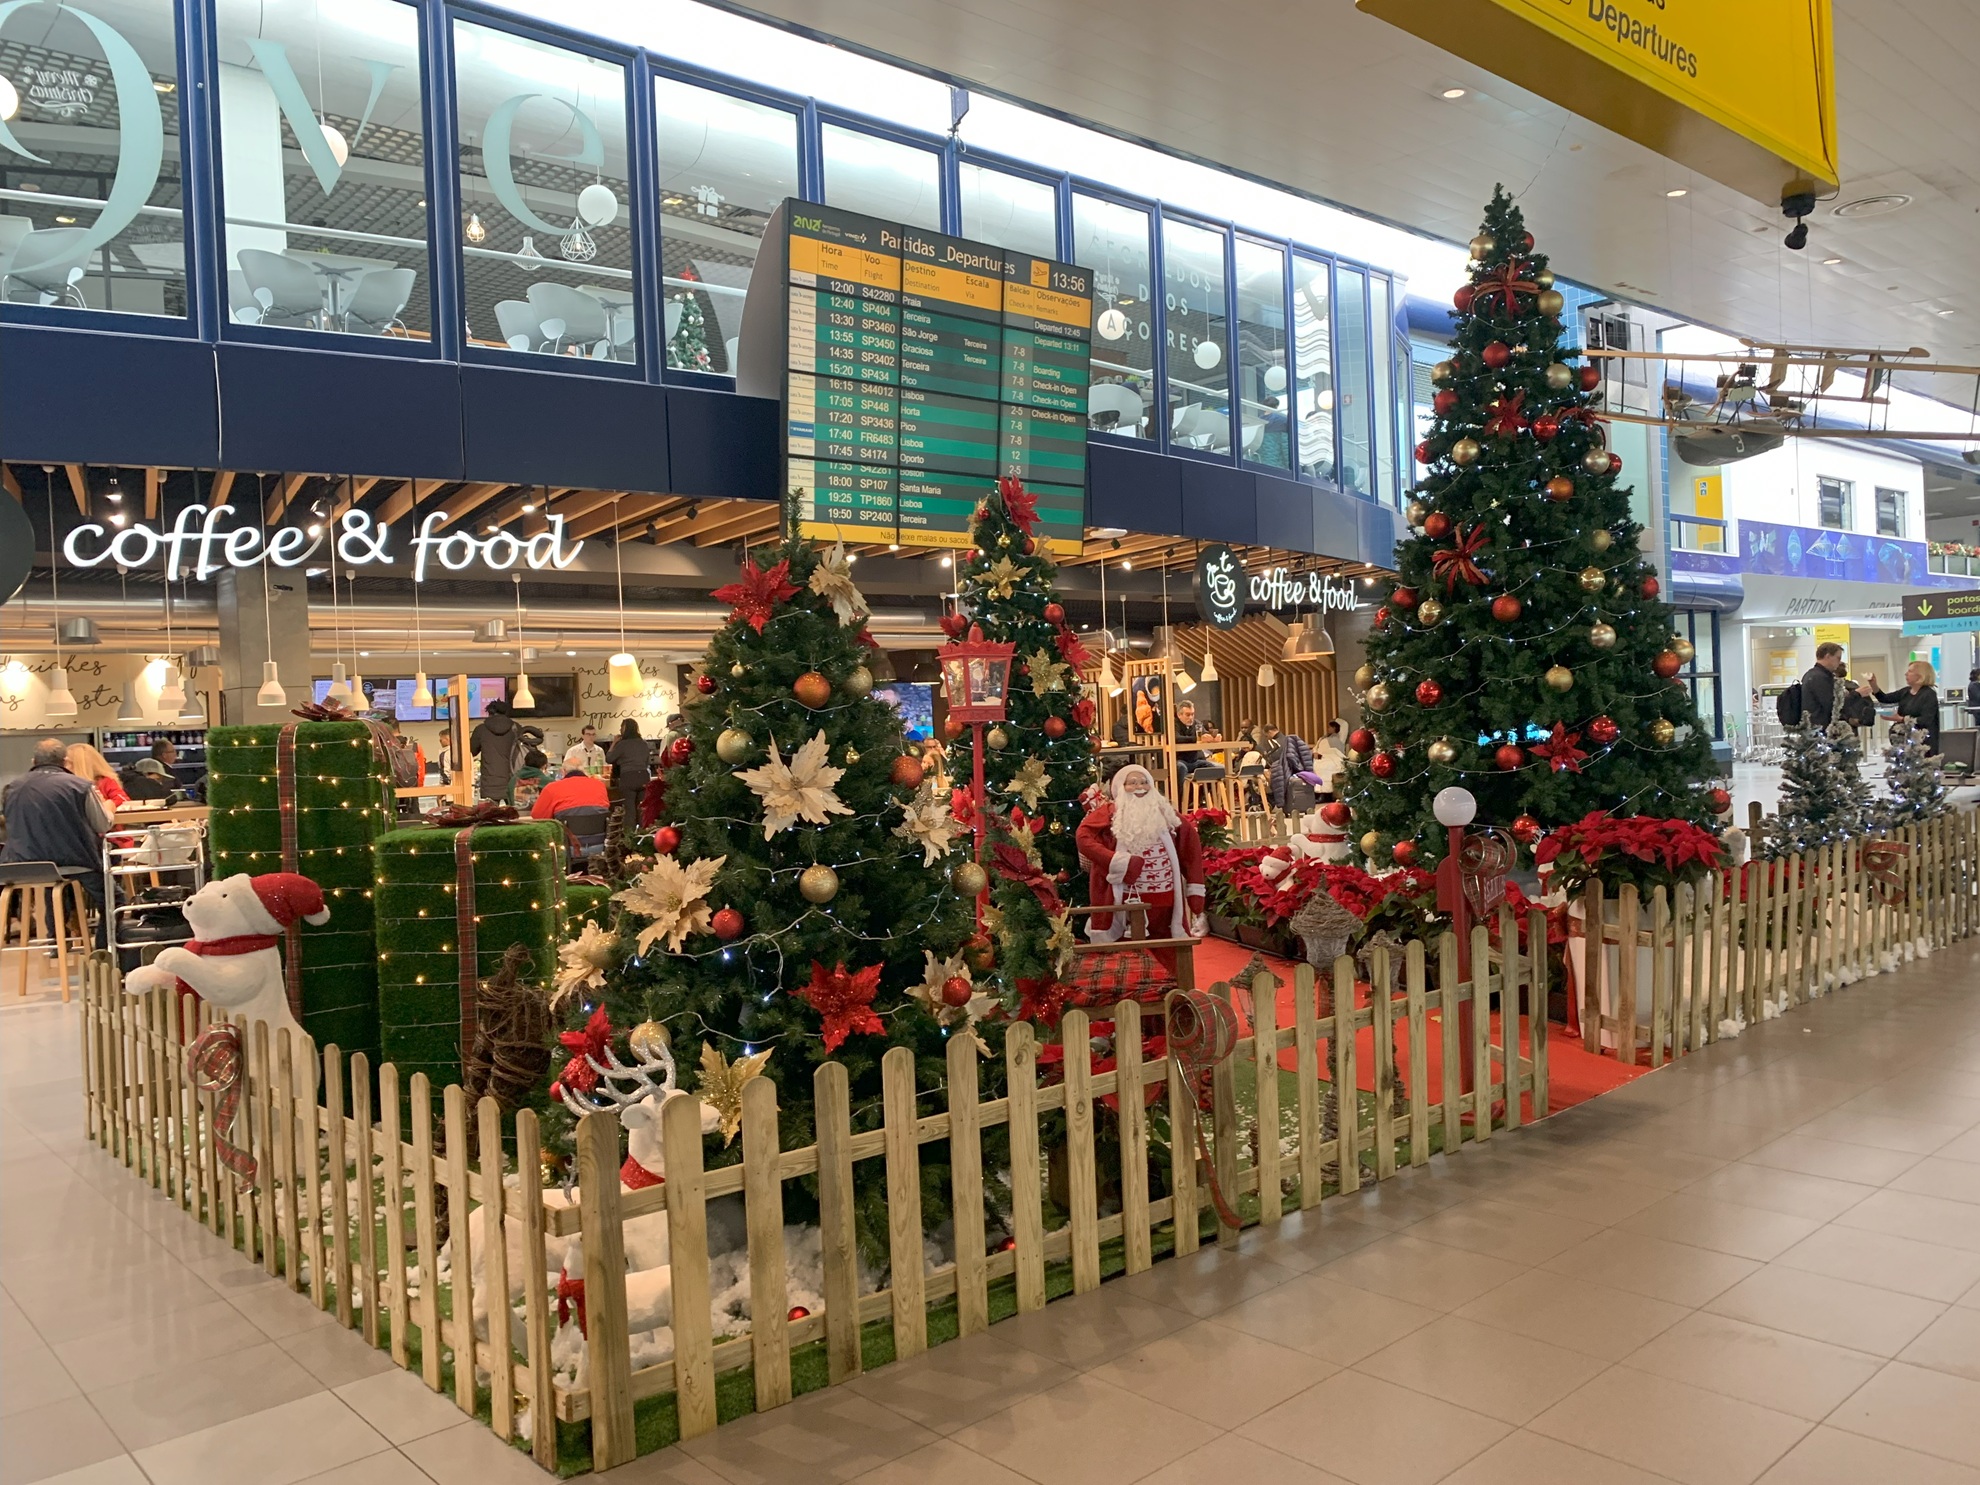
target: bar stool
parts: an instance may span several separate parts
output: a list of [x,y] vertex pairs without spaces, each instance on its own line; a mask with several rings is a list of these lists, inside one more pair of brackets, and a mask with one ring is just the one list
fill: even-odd
[[[1234,808],[1234,820],[1240,822],[1240,837],[1264,839],[1276,833],[1276,814],[1270,802],[1267,773],[1262,764],[1239,769],[1231,785]],[[1257,833],[1255,838],[1247,828],[1255,818],[1257,822]]]
[[1187,813],[1204,808],[1221,810],[1230,818],[1232,811],[1232,800],[1229,769],[1213,770],[1205,769],[1193,770],[1184,778],[1182,812]]
[[[50,862],[0,863],[0,952],[12,947],[21,951],[18,995],[27,995],[30,962],[36,949],[52,947],[56,953],[63,1002],[70,1001],[69,941],[72,934],[70,915],[73,911],[73,935],[81,941],[78,952],[86,955],[90,947],[89,898],[79,879],[64,876],[57,865]],[[19,909],[19,926],[16,932],[15,909]]]

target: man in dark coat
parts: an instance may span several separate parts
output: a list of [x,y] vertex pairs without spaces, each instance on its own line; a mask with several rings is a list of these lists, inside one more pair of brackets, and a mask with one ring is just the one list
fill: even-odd
[[5,812],[7,836],[0,862],[51,862],[80,881],[99,909],[98,946],[103,946],[101,911],[105,901],[101,842],[112,826],[110,809],[92,783],[67,770],[67,744],[51,737],[37,744],[29,772],[9,786],[0,807]]

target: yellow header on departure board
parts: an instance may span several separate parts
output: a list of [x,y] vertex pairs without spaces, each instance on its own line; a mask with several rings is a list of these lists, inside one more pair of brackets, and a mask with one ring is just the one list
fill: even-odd
[[1789,186],[1838,182],[1830,0],[1438,0],[1357,0],[1357,7],[1758,200],[1775,205]]

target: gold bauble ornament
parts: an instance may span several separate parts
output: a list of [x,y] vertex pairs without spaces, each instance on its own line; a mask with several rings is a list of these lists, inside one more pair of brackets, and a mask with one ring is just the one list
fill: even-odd
[[1549,364],[1545,371],[1546,386],[1556,391],[1567,391],[1573,386],[1575,379],[1574,371],[1564,363],[1556,362]]
[[1607,551],[1613,543],[1613,534],[1606,528],[1599,528],[1589,533],[1588,540],[1592,549],[1598,552]]
[[1066,828],[1063,821],[1055,818],[1051,820],[1048,827],[1049,833],[1054,834],[1063,834]]
[[844,683],[844,688],[848,694],[856,698],[864,698],[871,694],[874,684],[872,672],[864,666],[859,666],[852,671]]
[[1667,719],[1659,719],[1649,724],[1648,733],[1653,743],[1660,747],[1669,746],[1674,739],[1676,730],[1675,725]]
[[1482,453],[1482,447],[1475,439],[1464,438],[1457,441],[1452,447],[1449,455],[1452,461],[1461,466],[1468,466],[1476,462]]
[[966,861],[956,867],[952,875],[952,881],[958,893],[966,897],[976,897],[984,891],[988,884],[988,878],[984,868],[976,861]]
[[1681,662],[1689,664],[1694,658],[1696,652],[1694,644],[1687,640],[1678,638],[1672,643],[1671,648],[1678,656]]
[[823,904],[833,900],[839,889],[839,877],[834,869],[820,862],[803,869],[799,882],[800,892],[807,901],[816,904]]
[[1447,385],[1453,380],[1455,373],[1455,367],[1452,361],[1447,360],[1436,363],[1432,368],[1431,377],[1433,384],[1441,386]]
[[1481,232],[1470,240],[1469,247],[1472,259],[1482,261],[1495,251],[1497,245],[1495,237],[1488,233]]
[[1575,674],[1567,667],[1556,665],[1547,670],[1543,678],[1548,688],[1558,693],[1564,693],[1573,687]]
[[1578,576],[1578,584],[1583,591],[1593,593],[1601,591],[1606,584],[1607,576],[1603,569],[1592,565],[1581,570]]
[[1356,669],[1353,675],[1354,688],[1366,692],[1374,682],[1374,673],[1371,666],[1367,664],[1363,664]]
[[628,1042],[634,1057],[647,1061],[657,1061],[660,1054],[671,1050],[671,1039],[666,1027],[657,1021],[646,1020],[633,1027],[628,1034]]
[[1380,712],[1387,710],[1393,698],[1388,684],[1379,682],[1367,688],[1365,696],[1365,704],[1371,711]]
[[1555,276],[1551,270],[1544,269],[1537,272],[1534,276],[1534,282],[1543,290],[1551,288],[1555,282]]
[[1429,512],[1428,508],[1423,502],[1412,500],[1408,505],[1405,512],[1407,524],[1412,527],[1421,527]]
[[1359,844],[1364,856],[1370,859],[1374,858],[1380,848],[1381,842],[1379,832],[1371,830],[1361,836]]
[[743,678],[747,673],[747,667],[739,661],[732,664],[730,671],[732,678]]
[[1584,453],[1580,462],[1585,472],[1597,476],[1607,473],[1611,467],[1611,456],[1605,448],[1591,448]]
[[1009,746],[1009,735],[1000,727],[992,727],[986,735],[985,741],[988,748],[994,751],[1001,751]]
[[1433,599],[1425,599],[1417,606],[1418,621],[1425,628],[1436,625],[1444,615],[1444,606],[1440,601]]
[[719,733],[715,745],[718,758],[726,764],[736,765],[747,761],[755,751],[755,742],[749,733],[735,728],[728,728]]
[[844,758],[848,765],[856,764],[859,760],[861,755],[855,747],[848,745],[845,750]]
[[1597,623],[1591,627],[1588,638],[1591,646],[1600,650],[1612,649],[1617,640],[1617,631],[1608,623]]
[[1448,766],[1456,760],[1457,754],[1456,744],[1448,738],[1439,738],[1428,745],[1426,752],[1429,759],[1433,764]]
[[1551,289],[1543,289],[1536,297],[1536,304],[1540,313],[1549,316],[1558,316],[1563,310],[1565,303],[1564,297],[1559,291]]

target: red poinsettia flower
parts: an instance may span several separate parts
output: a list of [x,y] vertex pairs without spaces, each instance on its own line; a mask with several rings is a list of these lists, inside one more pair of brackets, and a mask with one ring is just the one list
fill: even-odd
[[1009,827],[1015,831],[1027,831],[1034,836],[1044,831],[1046,822],[1042,816],[1030,817],[1026,815],[1021,805],[1013,805],[1008,815]]
[[1070,987],[1064,983],[1049,977],[1017,980],[1016,985],[1020,998],[1019,1018],[1034,1025],[1048,1028],[1057,1026],[1063,1014]]
[[952,790],[951,813],[959,832],[967,832],[975,829],[978,823],[973,793],[970,789],[958,788]]
[[712,597],[731,606],[730,620],[747,622],[759,635],[777,606],[795,596],[799,590],[788,581],[789,561],[782,560],[766,570],[758,570],[753,558],[745,557],[740,580],[716,589]]
[[1047,915],[1056,915],[1063,909],[1050,876],[1032,863],[1021,849],[999,840],[992,847],[992,864],[1000,876],[1030,888]]
[[1568,732],[1563,723],[1555,722],[1549,740],[1531,746],[1529,750],[1533,755],[1548,761],[1552,772],[1568,771],[1578,773],[1589,755],[1577,746],[1582,736],[1579,731]]
[[813,961],[811,982],[799,988],[798,994],[822,1015],[824,1047],[828,1052],[836,1050],[852,1032],[880,1035],[885,1034],[885,1025],[872,1007],[877,991],[882,966],[877,964],[848,973],[842,961],[828,972],[818,961]]
[[1038,521],[1037,497],[1025,489],[1021,480],[1012,476],[1002,476],[998,483],[998,494],[1010,518],[1027,535],[1034,534]]
[[1062,625],[1057,631],[1055,638],[1060,657],[1067,664],[1077,669],[1083,667],[1090,658],[1089,653],[1074,631]]
[[559,1074],[552,1097],[561,1097],[561,1089],[567,1086],[583,1093],[590,1093],[597,1085],[600,1074],[592,1059],[605,1062],[614,1033],[605,1007],[601,1004],[593,1013],[582,1030],[560,1032],[559,1042],[574,1054]]
[[1097,717],[1097,708],[1095,702],[1089,698],[1082,697],[1073,707],[1073,719],[1083,729],[1091,729]]

